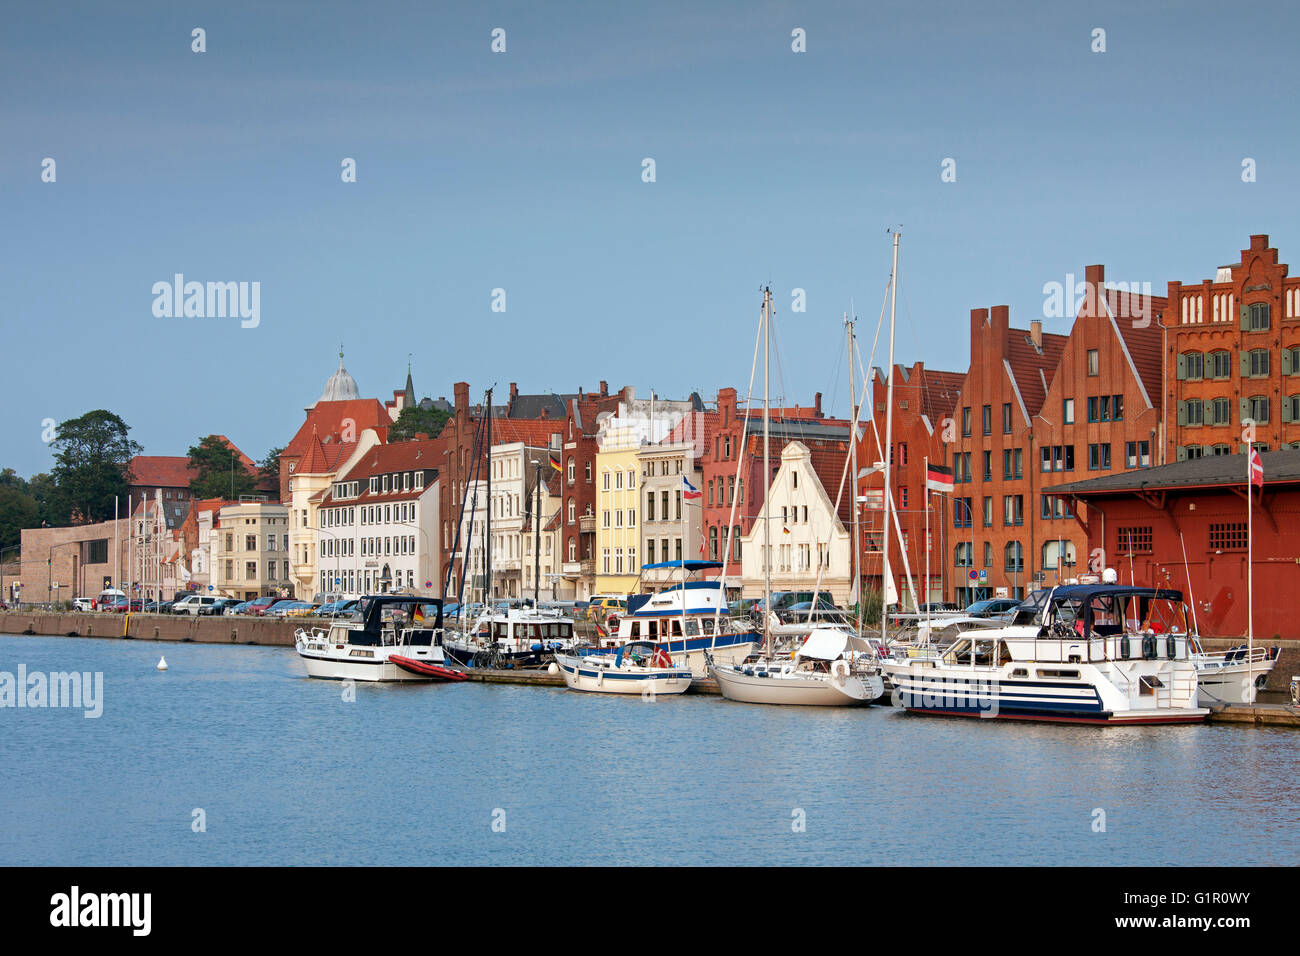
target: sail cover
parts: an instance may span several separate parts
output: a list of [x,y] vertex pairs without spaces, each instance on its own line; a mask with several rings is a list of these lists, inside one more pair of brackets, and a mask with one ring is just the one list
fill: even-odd
[[798,650],[797,655],[802,658],[809,658],[823,660],[836,660],[844,653],[848,637],[845,632],[830,628],[820,628],[812,631],[802,647]]

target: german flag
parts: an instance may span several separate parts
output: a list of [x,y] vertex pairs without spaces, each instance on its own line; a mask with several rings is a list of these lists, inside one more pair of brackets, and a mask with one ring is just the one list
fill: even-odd
[[561,459],[559,454],[552,452],[549,456],[549,462],[554,471],[559,472],[562,470]]
[[942,493],[951,494],[954,488],[954,481],[953,470],[947,467],[930,463],[927,469],[927,490],[937,491]]

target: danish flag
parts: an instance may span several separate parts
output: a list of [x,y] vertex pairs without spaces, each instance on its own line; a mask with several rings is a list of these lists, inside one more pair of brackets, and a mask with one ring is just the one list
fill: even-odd
[[1249,478],[1250,484],[1260,487],[1262,489],[1264,471],[1261,458],[1258,450],[1252,448],[1249,458]]

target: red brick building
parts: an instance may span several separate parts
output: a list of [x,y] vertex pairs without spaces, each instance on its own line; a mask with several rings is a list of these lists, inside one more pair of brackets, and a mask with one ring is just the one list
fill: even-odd
[[1165,343],[1164,384],[1167,424],[1163,449],[1167,461],[1235,453],[1240,448],[1244,420],[1256,422],[1255,442],[1261,450],[1300,446],[1300,277],[1288,278],[1288,266],[1278,262],[1278,251],[1270,247],[1268,235],[1253,235],[1239,262],[1220,267],[1215,278],[1188,285],[1170,281],[1163,316]]
[[[1212,637],[1241,637],[1247,633],[1247,565],[1246,460],[1242,453],[1213,456],[1058,485],[1050,491],[1070,502],[1085,535],[1089,555],[1100,549],[1096,568],[1113,567],[1121,582],[1178,589],[1195,609],[1200,634]],[[1254,636],[1261,641],[1300,637],[1300,630],[1292,603],[1283,598],[1300,592],[1300,450],[1263,453],[1264,486],[1253,490],[1253,522]]]
[[[900,548],[897,534],[889,534],[891,573],[901,596],[907,592],[903,568],[910,568],[919,602],[944,600],[950,575],[944,556],[947,552],[946,495],[926,494],[925,466],[927,457],[932,464],[948,465],[949,449],[943,440],[944,423],[951,423],[965,377],[962,373],[930,370],[919,361],[910,367],[895,365],[891,471],[892,497],[906,549]],[[883,590],[883,473],[876,471],[858,481],[858,497],[867,499],[859,510],[862,581],[865,590]],[[888,380],[884,370],[875,368],[871,383],[871,416],[867,416],[858,450],[859,473],[884,460]],[[929,506],[930,586],[928,599],[925,595],[927,501]]]

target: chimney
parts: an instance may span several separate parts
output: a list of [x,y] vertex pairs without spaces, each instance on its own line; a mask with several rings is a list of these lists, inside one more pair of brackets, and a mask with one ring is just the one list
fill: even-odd
[[545,407],[542,407],[539,412],[539,416],[541,419],[545,419],[549,418],[549,409]]
[[513,403],[516,399],[518,395],[517,383],[511,382],[509,386],[509,395],[510,403]]
[[1042,345],[1042,320],[1035,319],[1030,322],[1030,337],[1035,347],[1041,351]]
[[1105,316],[1106,311],[1101,303],[1100,296],[1104,295],[1105,273],[1104,265],[1098,264],[1085,266],[1085,291],[1086,295],[1083,309],[1089,315],[1095,317]]
[[456,411],[468,410],[468,391],[469,385],[465,382],[458,382],[454,384],[454,407]]
[[601,397],[608,397],[608,385],[606,381],[602,380],[599,384],[599,391]]
[[821,392],[816,392],[814,399],[814,418],[823,418],[822,407],[822,399],[823,397]]

